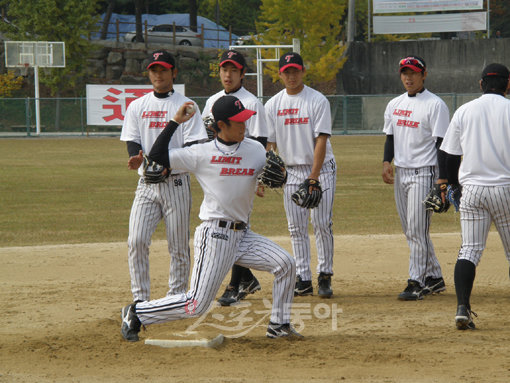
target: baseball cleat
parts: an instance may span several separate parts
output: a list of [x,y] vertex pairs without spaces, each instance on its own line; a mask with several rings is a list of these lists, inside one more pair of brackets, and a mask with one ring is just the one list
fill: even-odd
[[313,295],[313,291],[312,282],[310,281],[303,281],[299,275],[298,275],[296,279],[295,289],[294,292],[294,296],[304,296]]
[[303,336],[296,331],[289,323],[285,324],[278,324],[270,322],[267,329],[266,336],[273,339],[282,337],[295,338],[303,338]]
[[422,295],[435,294],[439,293],[446,290],[446,288],[444,280],[442,277],[438,278],[427,277],[425,281],[425,286],[422,291]]
[[261,286],[258,280],[257,280],[254,275],[253,278],[247,281],[241,281],[239,287],[239,300],[243,299],[249,294],[253,294],[258,291],[261,290]]
[[459,305],[457,308],[455,319],[456,326],[458,330],[473,330],[477,328],[472,320],[471,314],[472,314],[477,317],[477,314],[471,311],[464,305]]
[[333,292],[331,288],[331,274],[320,273],[318,279],[318,296],[322,298],[331,298]]
[[223,294],[218,300],[221,306],[229,306],[239,301],[239,293],[238,288],[234,287],[235,286],[228,285],[225,290]]
[[121,314],[122,321],[121,332],[122,336],[128,341],[134,342],[139,340],[138,333],[140,332],[141,324],[140,320],[136,314],[136,302],[126,306],[122,309]]
[[409,279],[408,281],[408,285],[403,292],[402,292],[398,295],[398,299],[401,300],[408,301],[419,300],[423,299],[422,288],[420,285],[420,283],[414,280]]

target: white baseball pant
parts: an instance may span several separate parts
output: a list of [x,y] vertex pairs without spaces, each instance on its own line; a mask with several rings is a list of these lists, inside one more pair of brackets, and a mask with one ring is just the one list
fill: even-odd
[[417,281],[423,286],[426,277],[440,278],[442,275],[441,268],[436,256],[429,232],[431,216],[431,212],[426,209],[423,202],[431,188],[437,179],[437,167],[428,166],[420,168],[405,168],[395,167],[395,174],[394,191],[397,210],[399,215],[403,231],[406,237],[410,250],[409,277],[413,280]]
[[285,250],[267,238],[248,230],[237,231],[224,227],[219,227],[219,220],[203,221],[196,229],[194,240],[194,265],[189,289],[187,293],[170,295],[160,299],[146,302],[141,302],[136,305],[136,313],[143,325],[147,325],[198,316],[207,312],[219,289],[226,275],[235,263],[240,265],[258,270],[270,272],[274,275],[272,310],[270,320],[275,323],[290,323],[291,306],[295,281],[295,261]]
[[169,272],[169,294],[182,293],[186,291],[189,277],[190,263],[189,234],[189,224],[191,204],[190,177],[188,173],[184,173],[170,176],[165,182],[154,184],[147,184],[140,178],[131,211],[129,225],[128,250],[128,260],[131,279],[131,288],[134,300],[146,301],[150,299],[149,248],[152,236],[159,222],[163,219],[165,223],[169,254],[171,258]]
[[463,188],[460,207],[462,240],[462,245],[457,259],[465,259],[470,261],[477,266],[480,261],[487,239],[491,224],[493,221],[500,236],[507,259],[510,263],[510,186],[488,186],[466,185]]
[[291,196],[310,174],[312,165],[287,166],[288,175],[287,182],[284,187],[284,206],[287,218],[293,252],[296,262],[296,273],[305,281],[312,280],[310,242],[308,228],[310,217],[314,231],[316,242],[318,262],[317,273],[333,274],[333,264],[334,244],[332,226],[332,216],[333,204],[336,188],[336,163],[333,159],[323,164],[319,178],[323,192],[322,199],[318,207],[314,209],[305,209],[295,204],[292,200]]

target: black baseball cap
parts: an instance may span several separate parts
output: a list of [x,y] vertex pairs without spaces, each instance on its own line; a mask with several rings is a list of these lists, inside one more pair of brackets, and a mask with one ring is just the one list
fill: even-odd
[[409,68],[416,72],[424,72],[426,69],[426,65],[425,60],[420,57],[416,56],[409,56],[400,60],[399,65],[399,72],[400,72],[405,68]]
[[492,64],[487,65],[484,69],[482,73],[482,78],[489,77],[500,77],[508,79],[510,78],[510,73],[509,69],[505,66],[501,64],[496,63],[492,63]]
[[172,54],[164,50],[159,50],[152,52],[150,56],[150,61],[147,67],[147,69],[154,65],[160,65],[168,69],[174,68],[175,66],[175,59]]
[[293,52],[289,52],[280,57],[279,64],[279,71],[282,72],[289,67],[294,67],[300,70],[303,70],[304,68],[303,60],[301,56],[297,53]]
[[257,112],[245,108],[241,101],[237,97],[229,95],[220,97],[213,105],[212,108],[212,112],[215,122],[229,120],[239,122],[243,122],[247,120]]
[[246,62],[244,56],[239,52],[235,50],[230,50],[223,52],[223,53],[220,59],[220,64],[218,65],[222,66],[226,63],[229,62],[236,66],[238,69],[242,69],[246,68]]

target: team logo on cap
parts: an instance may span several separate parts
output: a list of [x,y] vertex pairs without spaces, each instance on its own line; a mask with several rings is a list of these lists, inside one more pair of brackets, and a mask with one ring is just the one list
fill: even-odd
[[237,52],[228,52],[227,57],[228,55],[229,60],[230,59],[237,54],[235,53]]
[[164,54],[160,52],[156,53],[153,54],[154,60],[157,60],[159,57],[160,56]]
[[234,105],[238,107],[241,111],[243,107],[241,102],[242,101],[238,100],[236,101],[235,101]]
[[286,61],[289,62],[290,62],[291,58],[295,56],[291,55],[287,55],[285,58]]

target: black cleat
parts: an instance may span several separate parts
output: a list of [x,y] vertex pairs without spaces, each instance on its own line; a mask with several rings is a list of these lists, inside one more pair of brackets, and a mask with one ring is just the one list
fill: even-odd
[[258,291],[261,290],[261,286],[258,280],[257,280],[254,275],[253,278],[247,281],[241,281],[239,285],[239,300],[243,299],[249,294],[253,294]]
[[458,330],[474,330],[477,328],[472,320],[471,314],[473,314],[476,318],[477,314],[471,311],[464,305],[458,305],[457,310],[455,318],[456,326]]
[[221,306],[229,306],[239,301],[239,293],[238,288],[234,287],[235,286],[228,285],[225,290],[223,294],[218,300]]
[[132,303],[124,307],[121,312],[122,324],[121,329],[121,333],[124,338],[128,341],[134,342],[139,340],[138,334],[140,331],[141,323],[136,313],[135,306],[136,308],[136,303]]
[[420,285],[417,281],[409,279],[408,281],[408,285],[403,292],[398,295],[398,299],[406,301],[419,300],[423,299],[422,289]]
[[294,292],[294,296],[304,296],[313,295],[313,289],[312,282],[310,281],[303,281],[299,275],[298,275],[296,279],[295,289]]
[[322,298],[331,298],[333,292],[331,288],[331,274],[320,273],[318,279],[318,296]]
[[273,339],[282,337],[295,338],[303,338],[303,336],[296,331],[289,323],[285,324],[277,324],[270,322],[267,329],[266,336]]
[[425,281],[425,286],[422,291],[423,296],[431,294],[436,294],[446,290],[446,288],[444,280],[442,277],[438,278],[427,277]]

